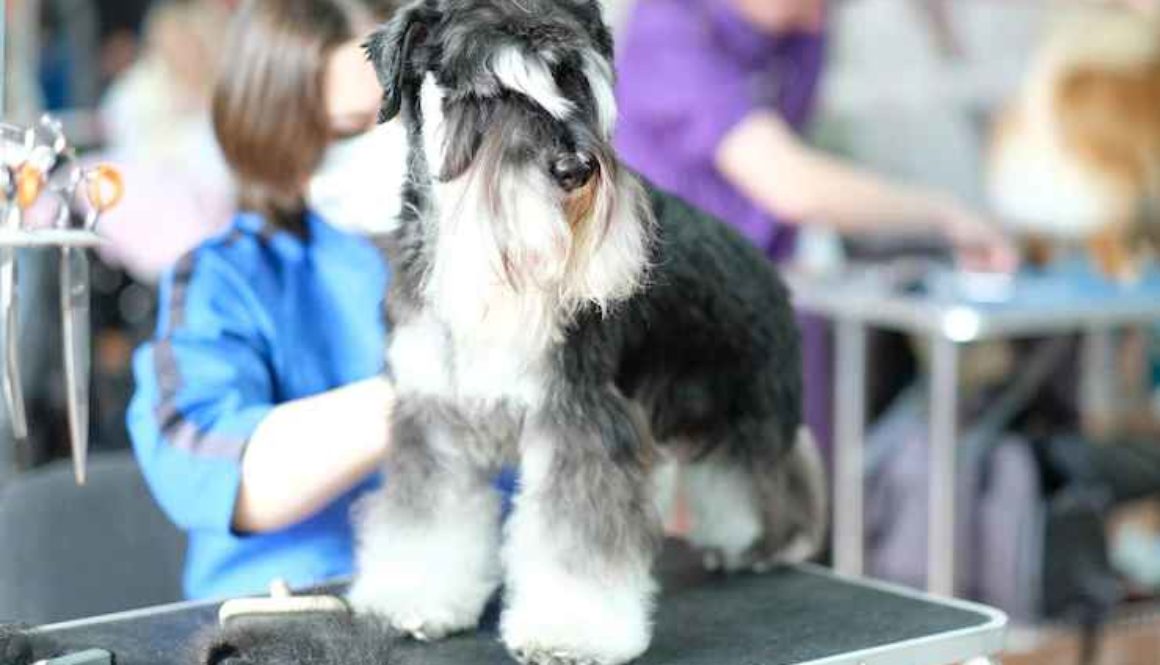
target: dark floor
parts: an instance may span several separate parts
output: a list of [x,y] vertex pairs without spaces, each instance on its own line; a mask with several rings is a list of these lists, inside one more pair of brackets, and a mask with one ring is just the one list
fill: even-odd
[[[1145,616],[1137,616],[1116,622],[1106,632],[1100,644],[1098,659],[1093,665],[1160,665],[1160,612],[1151,612]],[[1002,665],[1081,665],[1080,642],[1077,632],[1063,629],[1039,629],[1030,635],[1030,640],[1019,638],[1020,646],[1001,656]]]

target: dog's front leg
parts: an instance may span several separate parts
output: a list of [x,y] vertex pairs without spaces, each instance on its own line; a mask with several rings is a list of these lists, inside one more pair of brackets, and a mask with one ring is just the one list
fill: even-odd
[[357,576],[349,596],[356,609],[381,615],[397,628],[425,641],[475,627],[486,603],[501,579],[498,558],[500,499],[490,482],[490,469],[472,456],[465,433],[446,419],[440,406],[420,399],[404,399],[396,406],[392,447],[387,459],[384,489],[364,500],[357,514]]
[[613,665],[635,659],[649,646],[655,583],[650,570],[660,541],[659,524],[647,474],[651,443],[627,401],[610,388],[562,397],[559,404],[529,415],[521,440],[521,490],[507,527],[504,557],[507,578],[506,603],[501,626],[503,640],[514,656],[526,665]]

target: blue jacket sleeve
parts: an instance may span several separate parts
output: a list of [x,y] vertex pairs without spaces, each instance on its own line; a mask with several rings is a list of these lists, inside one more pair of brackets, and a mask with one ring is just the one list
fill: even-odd
[[157,332],[152,340],[137,351],[134,360],[136,390],[128,411],[128,426],[134,449],[147,482],[162,508],[177,525],[186,530],[229,532],[240,479],[240,462],[244,447],[256,427],[273,407],[274,389],[267,324],[262,318],[265,311],[244,278],[211,249],[202,249],[185,257],[163,277],[159,297]]

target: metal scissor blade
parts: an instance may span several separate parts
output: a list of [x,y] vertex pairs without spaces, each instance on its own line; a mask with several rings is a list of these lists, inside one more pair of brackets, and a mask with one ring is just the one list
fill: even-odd
[[86,479],[89,423],[89,392],[91,368],[90,338],[91,334],[90,303],[90,282],[89,261],[84,249],[66,247],[62,249],[60,279],[63,332],[63,344],[67,389],[67,399],[70,440],[75,477],[78,484],[84,484]]
[[5,350],[2,377],[2,387],[14,437],[18,440],[26,439],[28,434],[20,366],[18,315],[16,251],[11,248],[0,248],[0,323]]

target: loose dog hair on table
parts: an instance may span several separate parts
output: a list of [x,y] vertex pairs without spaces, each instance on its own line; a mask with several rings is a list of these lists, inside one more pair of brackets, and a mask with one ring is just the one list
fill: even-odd
[[400,660],[394,656],[394,642],[389,629],[373,618],[321,614],[310,617],[284,617],[277,620],[266,618],[230,625],[201,636],[195,647],[197,665],[322,665],[332,663],[346,665],[389,665]]
[[0,665],[31,665],[34,661],[32,645],[20,626],[0,623]]
[[[610,142],[617,112],[613,94],[612,41],[596,0],[421,0],[402,9],[366,46],[384,88],[382,121],[401,116],[410,138],[402,211],[387,248],[394,274],[385,306],[390,330],[387,356],[397,392],[384,487],[357,508],[357,575],[349,595],[353,607],[421,640],[474,628],[494,591],[506,585],[499,632],[508,649],[521,663],[539,665],[619,664],[643,654],[650,642],[656,584],[651,570],[661,539],[660,513],[671,500],[674,476],[682,475],[693,524],[689,537],[715,568],[761,570],[778,563],[801,561],[818,551],[825,529],[825,489],[816,447],[801,425],[801,373],[798,334],[786,290],[768,260],[725,225],[648,186],[619,162]],[[521,477],[512,512],[501,532],[501,498],[491,483],[497,469],[516,462]]]

